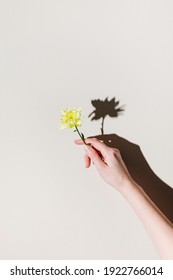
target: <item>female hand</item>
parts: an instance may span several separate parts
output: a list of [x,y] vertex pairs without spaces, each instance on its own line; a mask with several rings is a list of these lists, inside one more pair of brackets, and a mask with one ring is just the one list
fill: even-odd
[[[111,148],[107,146],[96,138],[88,138],[90,139],[85,139],[86,143],[91,145],[86,145],[84,146],[86,153],[84,157],[86,169],[90,167],[92,161],[101,177],[109,184],[121,192],[125,189],[124,188],[128,185],[128,183],[133,181],[128,171],[122,158],[119,150],[114,148]],[[75,143],[81,145],[83,144],[83,140],[75,140]]]
[[[173,226],[170,222],[150,199],[146,194],[141,187],[134,182],[130,175],[120,154],[119,150],[107,146],[95,138],[90,138],[85,140],[87,144],[91,144],[91,146],[85,145],[86,154],[85,155],[85,163],[86,167],[90,167],[91,160],[99,173],[106,182],[118,190],[124,196],[136,213],[145,227],[149,234],[162,258],[167,259],[173,259]],[[75,143],[80,145],[84,142],[80,140],[76,140]]]

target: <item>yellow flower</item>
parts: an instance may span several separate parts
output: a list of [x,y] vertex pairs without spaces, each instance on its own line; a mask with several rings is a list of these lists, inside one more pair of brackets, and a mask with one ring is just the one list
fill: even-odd
[[62,115],[61,116],[60,123],[60,127],[61,129],[68,128],[72,128],[76,127],[81,126],[81,109],[73,108],[74,109],[67,108],[63,110],[61,110]]

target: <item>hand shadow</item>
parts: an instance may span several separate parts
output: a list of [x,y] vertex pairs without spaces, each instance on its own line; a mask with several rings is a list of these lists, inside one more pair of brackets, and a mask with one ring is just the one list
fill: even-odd
[[102,135],[92,136],[98,139],[103,141],[107,146],[116,148],[120,150],[123,159],[126,165],[133,180],[137,182],[156,205],[167,218],[173,223],[173,189],[160,179],[153,171],[150,167],[143,154],[139,146],[130,142],[127,140],[115,134],[111,134],[107,135]]

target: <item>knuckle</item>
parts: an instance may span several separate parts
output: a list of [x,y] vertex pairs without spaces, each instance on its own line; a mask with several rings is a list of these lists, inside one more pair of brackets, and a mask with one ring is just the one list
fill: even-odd
[[120,150],[115,148],[115,151],[120,154]]
[[117,149],[115,148],[110,148],[111,152],[113,152],[113,153],[117,151]]
[[121,155],[121,154],[120,150],[116,148],[112,148],[113,153],[120,155]]

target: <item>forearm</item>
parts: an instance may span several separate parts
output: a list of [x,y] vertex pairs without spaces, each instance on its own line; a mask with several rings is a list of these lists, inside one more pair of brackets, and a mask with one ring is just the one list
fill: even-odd
[[[173,259],[173,227],[172,225],[145,193],[142,188],[132,181],[130,175],[124,162],[121,156],[120,151],[115,148],[110,148],[101,142],[96,139],[86,139],[86,143],[93,146],[85,146],[86,155],[89,161],[87,159],[86,167],[90,167],[90,162],[92,161],[97,170],[103,179],[110,185],[122,193],[122,194],[129,203],[139,217],[144,226],[148,232],[156,247],[161,257],[167,259]],[[76,141],[76,143],[81,144],[81,139],[80,141]]]
[[134,210],[140,219],[146,229],[147,230],[161,257],[165,259],[173,259],[173,227],[170,222],[157,207],[146,194],[141,187],[134,183],[130,182],[122,192],[122,194]]

